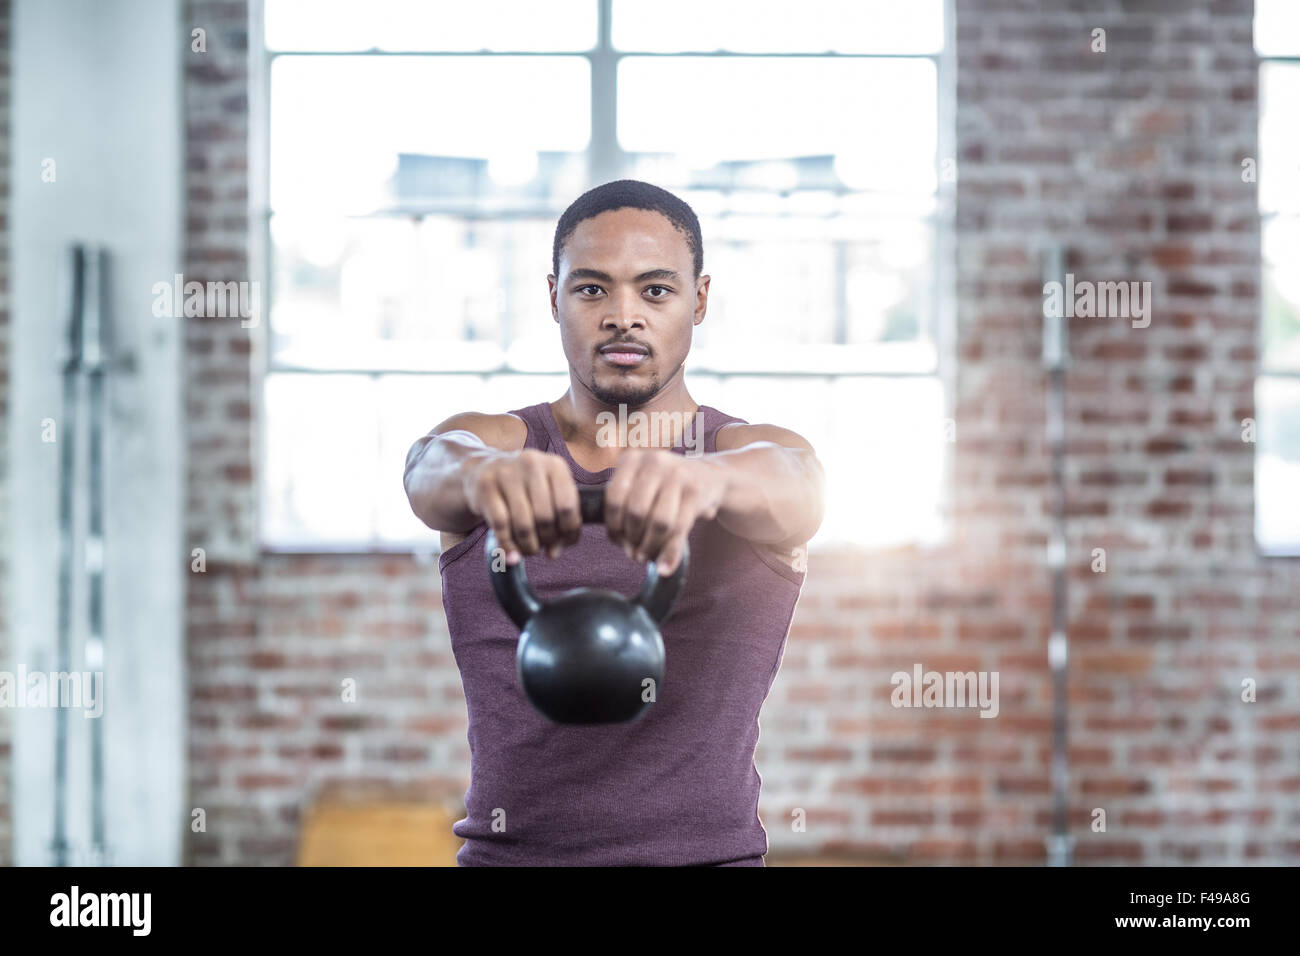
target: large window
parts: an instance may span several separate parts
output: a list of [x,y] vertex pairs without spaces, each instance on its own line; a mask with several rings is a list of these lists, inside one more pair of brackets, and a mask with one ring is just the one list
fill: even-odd
[[687,363],[687,382],[695,399],[746,419],[793,427],[816,445],[828,471],[828,514],[817,543],[899,544],[939,540],[944,531],[948,352],[940,319],[952,172],[941,113],[945,24],[943,0],[690,3],[683,0],[503,0],[484,2],[265,0],[268,113],[267,267],[271,282],[265,394],[263,540],[270,548],[427,547],[437,539],[411,515],[398,478],[410,443],[457,410],[501,411],[558,398],[569,381],[546,290],[555,222],[567,204],[592,185],[622,177],[648,180],[680,194],[700,215],[711,302]]
[[1260,146],[1258,185],[1262,224],[1263,261],[1261,373],[1256,384],[1256,537],[1262,551],[1283,554],[1300,554],[1300,122],[1300,4],[1292,0],[1256,0],[1255,43],[1260,56]]

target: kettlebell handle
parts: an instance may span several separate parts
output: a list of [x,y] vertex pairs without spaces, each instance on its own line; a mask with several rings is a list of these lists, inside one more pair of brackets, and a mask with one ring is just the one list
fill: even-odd
[[[489,528],[485,542],[485,554],[490,579],[497,599],[512,621],[521,628],[545,606],[528,581],[523,560],[512,566],[505,564],[494,532]],[[662,624],[673,608],[685,579],[689,556],[689,547],[684,545],[679,566],[666,577],[659,573],[656,562],[648,562],[645,581],[633,601],[643,607],[657,624]],[[603,524],[604,518],[605,486],[580,486],[579,491],[580,513],[584,524]]]

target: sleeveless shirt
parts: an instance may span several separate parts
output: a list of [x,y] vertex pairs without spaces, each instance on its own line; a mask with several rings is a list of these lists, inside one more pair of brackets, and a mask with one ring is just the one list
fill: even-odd
[[[483,551],[487,527],[482,521],[438,559],[451,646],[466,697],[471,768],[465,815],[452,830],[466,841],[458,853],[458,865],[762,865],[769,841],[757,813],[762,780],[754,764],[761,708],[781,663],[792,617],[806,574],[712,521],[698,521],[690,533],[688,574],[674,609],[661,628],[666,651],[666,672],[655,701],[635,722],[600,725],[556,725],[535,711],[519,686],[515,665],[519,632],[494,597]],[[543,601],[584,585],[635,595],[646,570],[610,542],[602,524],[584,525],[579,543],[552,559],[542,554],[526,558],[530,583]],[[511,411],[528,425],[526,447],[561,455],[579,486],[607,484],[615,469],[591,472],[578,465],[566,446],[548,402]],[[717,429],[743,420],[702,405],[669,454],[700,448],[715,454]]]

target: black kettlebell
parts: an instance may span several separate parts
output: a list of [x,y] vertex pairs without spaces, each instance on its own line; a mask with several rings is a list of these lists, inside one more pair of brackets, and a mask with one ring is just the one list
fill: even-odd
[[[494,533],[489,529],[485,545],[488,570],[496,597],[511,619],[522,628],[516,653],[517,673],[526,696],[540,713],[558,724],[598,724],[630,721],[642,716],[662,687],[665,671],[665,649],[658,625],[668,618],[686,576],[688,552],[684,549],[679,566],[669,576],[660,576],[654,562],[648,562],[646,581],[635,598],[598,588],[577,588],[547,603],[540,600],[528,582],[523,563],[506,566]],[[604,486],[579,488],[580,507],[583,523],[604,523]]]

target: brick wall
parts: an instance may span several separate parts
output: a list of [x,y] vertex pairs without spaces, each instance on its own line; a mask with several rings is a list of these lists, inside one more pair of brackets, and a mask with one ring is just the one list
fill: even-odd
[[[0,668],[9,669],[10,653],[8,639],[10,614],[9,587],[10,496],[8,474],[10,355],[10,304],[8,239],[10,115],[9,108],[9,45],[10,3],[6,0],[0,0],[0,295]],[[11,756],[11,719],[4,710],[0,710],[0,866],[9,865],[12,859],[10,764]]]
[[[278,832],[276,816],[283,802],[270,811],[250,778],[271,776],[263,765],[278,756],[271,738],[288,731],[256,720],[265,707],[258,705],[255,667],[264,647],[275,642],[258,631],[262,570],[256,558],[254,534],[252,376],[256,332],[235,319],[188,319],[185,345],[187,492],[186,534],[191,552],[178,557],[191,568],[187,592],[187,668],[190,675],[190,786],[192,807],[206,812],[206,832],[191,833],[186,862],[284,862],[292,858],[289,846],[270,846]],[[186,282],[249,280],[248,153],[248,32],[246,3],[191,0],[182,21],[187,48],[192,29],[205,30],[206,51],[190,51],[185,58],[184,114],[186,126],[186,217],[184,271]],[[195,571],[192,554],[202,549],[203,571]]]
[[[1041,287],[1035,253],[1048,238],[1068,243],[1068,269],[1080,279],[1149,281],[1156,299],[1148,329],[1117,318],[1072,321],[1067,392],[1071,677],[1072,820],[1080,860],[1139,864],[1280,862],[1300,859],[1295,639],[1300,635],[1300,569],[1295,561],[1259,559],[1253,543],[1253,445],[1242,441],[1242,419],[1252,417],[1259,314],[1259,229],[1254,185],[1241,182],[1241,159],[1257,156],[1257,63],[1252,50],[1252,0],[1088,4],[959,0],[957,139],[959,349],[957,507],[965,553],[958,566],[989,560],[991,604],[966,608],[940,598],[936,644],[963,655],[973,640],[1023,687],[1024,702],[982,732],[998,746],[981,760],[975,735],[954,739],[923,766],[934,779],[975,775],[980,786],[934,821],[958,851],[982,860],[1039,859],[1047,793],[1046,589],[1042,569],[1050,470],[1043,436],[1044,378],[1039,369]],[[1094,807],[1107,810],[1107,833],[1093,833],[1087,825]],[[1258,681],[1258,702],[1240,702],[1242,679]],[[1106,548],[1106,573],[1091,570],[1094,548]],[[1091,50],[1096,28],[1105,30],[1106,52]],[[921,599],[941,580],[927,573]]]
[[[1071,822],[1081,863],[1300,862],[1297,759],[1300,579],[1295,562],[1259,559],[1252,548],[1252,446],[1240,440],[1240,420],[1253,415],[1259,245],[1254,186],[1240,182],[1240,158],[1255,155],[1257,115],[1250,0],[1174,0],[1131,3],[958,0],[958,354],[953,545],[940,550],[815,554],[782,669],[762,719],[763,813],[774,853],[843,852],[905,862],[1042,862],[1049,815],[1050,680],[1046,662],[1051,590],[1045,563],[1051,496],[1040,351],[1038,249],[1050,238],[1069,243],[1069,269],[1082,279],[1152,281],[1157,300],[1149,329],[1097,318],[1072,323],[1067,402],[1071,673]],[[254,549],[258,338],[231,320],[188,321],[189,544],[207,550],[207,571],[191,575],[188,602],[192,805],[207,810],[208,832],[190,836],[188,859],[201,863],[289,863],[304,801],[333,780],[415,784],[452,802],[461,796],[468,768],[462,695],[448,648],[435,568],[397,556],[262,556]],[[247,37],[243,2],[190,1],[190,22],[208,29],[209,54],[187,60],[188,200],[187,279],[247,279]],[[1001,716],[985,721],[966,711],[893,709],[889,676],[918,662],[933,670],[992,669],[1001,675]],[[358,704],[341,704],[338,683],[352,676],[362,690]],[[1242,677],[1258,680],[1258,702],[1238,702]],[[1092,29],[1107,30],[1107,52],[1090,51]],[[1107,832],[1091,833],[1092,810],[1107,810]],[[1107,572],[1091,571],[1093,548],[1106,548]],[[790,827],[793,810],[807,812],[806,832]]]

